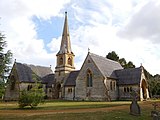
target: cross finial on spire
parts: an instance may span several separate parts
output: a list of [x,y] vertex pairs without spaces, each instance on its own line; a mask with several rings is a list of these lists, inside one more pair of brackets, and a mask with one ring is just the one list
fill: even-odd
[[90,53],[90,48],[88,48],[88,53]]

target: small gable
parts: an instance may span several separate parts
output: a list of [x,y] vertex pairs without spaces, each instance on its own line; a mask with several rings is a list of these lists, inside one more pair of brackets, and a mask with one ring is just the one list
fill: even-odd
[[55,75],[53,74],[49,74],[45,76],[42,78],[42,84],[46,84],[47,87],[52,87],[52,84],[55,84]]
[[142,69],[140,67],[138,68],[131,68],[119,70],[115,70],[115,74],[117,75],[118,80],[118,84],[121,85],[129,85],[136,84],[140,84],[141,77],[141,73]]
[[68,77],[67,78],[65,84],[64,82],[64,86],[76,86],[76,79],[79,73],[79,71],[71,71]]

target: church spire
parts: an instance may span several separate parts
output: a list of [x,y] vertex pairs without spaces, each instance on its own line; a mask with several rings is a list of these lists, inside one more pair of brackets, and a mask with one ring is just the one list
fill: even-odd
[[58,53],[58,54],[71,53],[72,53],[71,46],[70,38],[68,25],[67,12],[65,12],[65,18],[63,30],[62,39],[61,43],[60,50]]

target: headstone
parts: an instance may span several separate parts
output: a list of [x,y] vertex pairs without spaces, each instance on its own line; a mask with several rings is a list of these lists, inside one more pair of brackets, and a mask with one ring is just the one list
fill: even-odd
[[130,114],[132,115],[136,115],[136,116],[141,114],[141,110],[140,107],[137,102],[137,98],[138,94],[134,91],[133,90],[131,94],[132,98],[132,102],[130,106]]
[[159,105],[156,103],[151,104],[154,106],[154,110],[151,111],[151,114],[152,120],[160,120],[160,112],[155,108]]

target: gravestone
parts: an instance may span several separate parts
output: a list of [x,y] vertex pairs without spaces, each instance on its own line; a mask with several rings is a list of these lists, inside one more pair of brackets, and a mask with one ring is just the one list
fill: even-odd
[[152,120],[160,120],[160,112],[155,108],[159,107],[159,104],[158,103],[154,103],[152,104],[154,108],[155,109],[151,111],[151,114]]
[[132,98],[132,102],[130,106],[130,114],[132,115],[136,115],[136,116],[141,114],[141,110],[139,104],[138,106],[137,100],[138,94],[134,91],[133,90],[131,94]]

